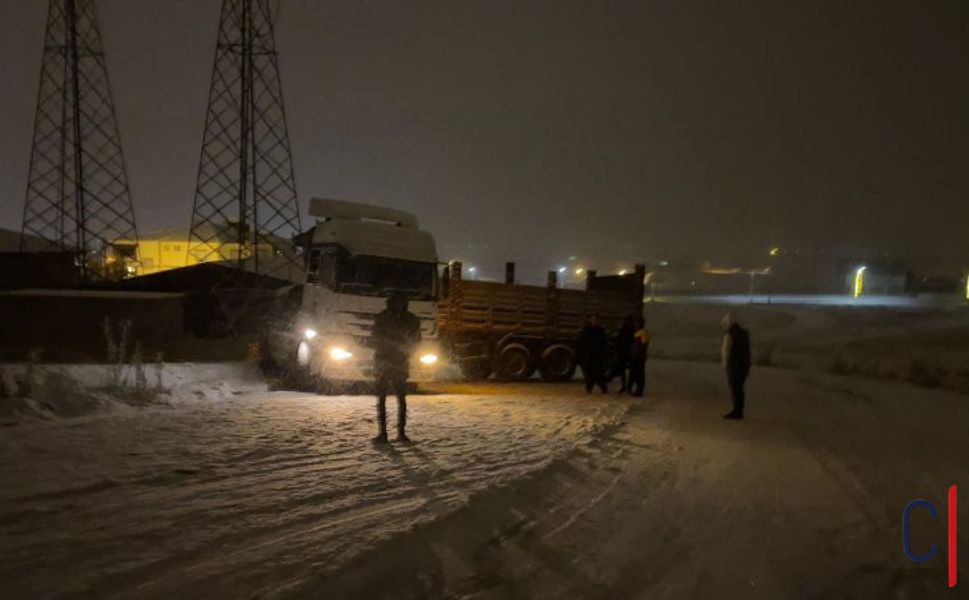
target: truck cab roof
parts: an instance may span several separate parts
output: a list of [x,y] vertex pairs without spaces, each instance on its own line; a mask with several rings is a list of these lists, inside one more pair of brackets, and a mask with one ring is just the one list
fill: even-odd
[[338,244],[352,255],[365,255],[428,263],[437,263],[436,243],[430,233],[419,229],[417,217],[404,211],[361,203],[338,200],[314,198],[310,203],[310,214],[318,220],[312,235],[312,244]]

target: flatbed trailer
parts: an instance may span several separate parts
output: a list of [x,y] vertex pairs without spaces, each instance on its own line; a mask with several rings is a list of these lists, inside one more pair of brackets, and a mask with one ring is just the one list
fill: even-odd
[[471,281],[462,278],[462,263],[452,263],[442,276],[441,295],[438,304],[438,325],[439,339],[452,360],[457,362],[464,376],[470,380],[483,380],[495,374],[502,380],[521,381],[531,378],[537,369],[544,381],[565,381],[573,378],[577,364],[577,336],[589,315],[597,314],[612,340],[626,317],[641,314],[643,309],[645,267],[638,264],[631,274],[598,277],[596,271],[588,271],[585,290],[565,289],[558,286],[558,273],[549,271],[546,287],[514,284],[514,265],[508,262],[505,282]]

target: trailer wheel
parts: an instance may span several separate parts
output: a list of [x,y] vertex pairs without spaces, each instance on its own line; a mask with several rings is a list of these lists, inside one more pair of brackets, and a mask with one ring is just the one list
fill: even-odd
[[543,380],[547,382],[562,382],[571,380],[574,376],[576,369],[576,364],[573,351],[569,347],[562,345],[556,345],[550,347],[543,352],[540,368],[540,374]]
[[535,373],[535,366],[531,358],[530,352],[525,346],[518,344],[509,344],[502,348],[499,353],[498,362],[498,370],[499,376],[503,379],[513,381],[523,381],[528,379]]
[[463,376],[469,381],[477,382],[486,380],[492,375],[492,368],[490,362],[485,358],[468,358],[460,361],[460,368]]

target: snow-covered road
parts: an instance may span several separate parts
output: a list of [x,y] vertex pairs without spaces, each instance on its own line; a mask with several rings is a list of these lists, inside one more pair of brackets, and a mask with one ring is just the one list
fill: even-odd
[[213,596],[242,597],[333,569],[373,545],[454,510],[485,489],[511,484],[570,455],[577,445],[590,443],[602,429],[617,425],[628,404],[561,400],[556,390],[545,390],[546,397],[511,398],[489,395],[412,396],[410,404],[411,435],[418,444],[377,451],[368,440],[375,433],[373,399],[361,397],[325,397],[288,393],[257,394],[227,401],[180,408],[156,408],[11,427],[0,432],[0,533],[0,596],[34,598],[44,594],[157,597]]
[[[119,412],[62,421],[23,423],[0,431],[0,597],[195,598],[415,598],[422,597],[553,598],[791,598],[946,597],[944,558],[916,567],[901,552],[899,515],[907,500],[925,496],[943,507],[946,485],[969,481],[968,398],[895,384],[760,368],[752,378],[750,419],[738,424],[718,418],[726,408],[720,370],[714,365],[656,361],[650,368],[650,398],[643,404],[612,397],[586,397],[576,385],[452,386],[410,401],[413,445],[377,450],[367,441],[373,433],[372,399],[283,393],[251,394],[223,402]],[[920,520],[918,544],[944,541],[943,523]]]

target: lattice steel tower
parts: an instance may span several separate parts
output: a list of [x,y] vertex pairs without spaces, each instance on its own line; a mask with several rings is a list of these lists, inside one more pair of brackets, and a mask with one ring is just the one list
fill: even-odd
[[290,238],[300,231],[299,213],[275,42],[275,19],[266,0],[223,0],[191,226],[190,252],[200,261],[214,260],[233,261],[241,268],[261,273],[279,275],[301,262],[292,252]]
[[39,251],[56,250],[78,252],[81,269],[104,274],[109,260],[108,252],[113,242],[123,238],[129,242],[126,247],[133,257],[137,239],[135,222],[94,0],[50,0],[35,121],[21,240],[21,251]]

